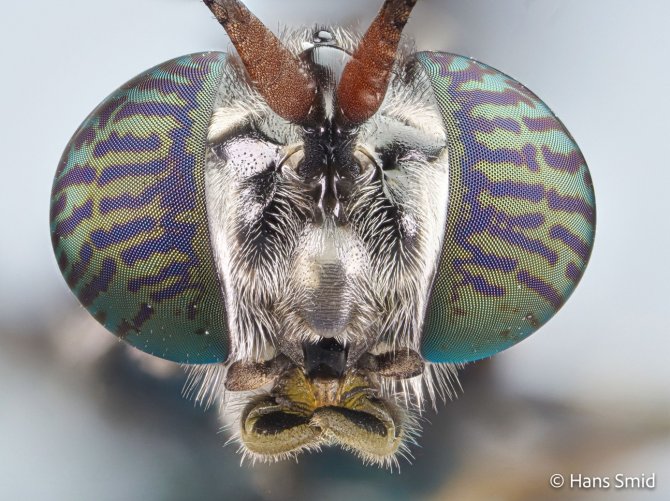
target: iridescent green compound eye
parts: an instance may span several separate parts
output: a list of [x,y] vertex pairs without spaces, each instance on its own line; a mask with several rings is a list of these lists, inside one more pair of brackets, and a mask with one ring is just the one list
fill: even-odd
[[225,361],[228,351],[227,330],[220,283],[214,266],[204,200],[204,161],[207,130],[217,90],[221,80],[225,54],[220,53],[200,53],[168,61],[136,77],[104,100],[77,130],[64,153],[57,171],[52,192],[51,229],[55,253],[63,275],[75,295],[94,317],[112,332],[139,349],[166,359],[188,363]]
[[430,78],[448,134],[450,187],[446,234],[426,313],[421,351],[425,359],[434,362],[465,362],[483,358],[505,349],[530,335],[556,313],[578,284],[590,256],[595,230],[595,199],[590,175],[585,160],[569,132],[548,107],[522,84],[493,68],[468,58],[441,52],[422,52],[416,56]]

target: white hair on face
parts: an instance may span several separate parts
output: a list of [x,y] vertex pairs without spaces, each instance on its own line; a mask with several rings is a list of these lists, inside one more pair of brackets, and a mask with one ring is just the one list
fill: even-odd
[[260,117],[260,112],[241,103],[232,103],[229,107],[216,109],[213,114],[211,123],[208,132],[207,139],[209,143],[214,143],[219,141],[231,130],[243,127],[253,119]]
[[[347,299],[354,307],[346,330],[331,334],[342,343],[351,344],[373,333],[368,351],[375,354],[409,348],[419,352],[425,311],[444,236],[448,193],[448,158],[445,129],[427,77],[419,67],[408,65],[410,55],[406,45],[398,60],[387,94],[378,112],[358,129],[357,145],[380,164],[390,132],[419,143],[414,154],[399,158],[395,169],[383,173],[382,181],[359,179],[349,203],[350,224],[343,228],[317,227],[299,216],[309,211],[311,201],[306,198],[296,174],[289,169],[266,169],[302,147],[302,128],[277,116],[253,87],[237,59],[229,58],[209,128],[205,175],[205,188],[210,236],[225,301],[231,347],[229,360],[268,360],[282,349],[282,342],[299,346],[302,341],[319,339],[324,333],[312,331],[297,307],[310,301],[311,260],[324,251],[324,239],[332,239],[334,259],[344,263]],[[427,364],[422,375],[404,380],[378,378],[382,395],[407,409],[422,410],[426,401],[451,398],[458,387],[456,364]],[[207,407],[218,400],[226,422],[238,424],[243,406],[255,393],[225,391],[225,364],[192,368],[185,392]],[[291,32],[285,37],[284,44],[297,55],[312,44],[313,29]],[[331,29],[341,48],[351,54],[360,39],[342,29]],[[418,427],[410,411],[407,416],[411,442]],[[363,457],[364,461],[393,464],[396,456],[380,459]],[[268,240],[262,248],[252,243],[256,237]],[[254,461],[261,458],[244,449],[244,456]],[[278,460],[285,456],[261,459]],[[399,454],[410,454],[405,448]]]

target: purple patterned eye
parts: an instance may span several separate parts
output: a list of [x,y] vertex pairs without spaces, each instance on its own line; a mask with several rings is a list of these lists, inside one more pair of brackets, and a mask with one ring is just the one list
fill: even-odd
[[417,0],[387,0],[363,37],[339,29],[299,30],[278,39],[237,0],[204,0],[235,45],[236,53],[204,52],[175,58],[144,72],[111,94],[86,118],[65,149],[54,180],[50,217],[54,251],[65,280],[85,308],[112,333],[144,352],[192,366],[192,385],[202,384],[197,399],[228,401],[224,419],[232,419],[245,456],[270,462],[327,445],[338,445],[375,464],[393,465],[419,432],[416,416],[427,400],[448,392],[460,364],[488,357],[521,341],[547,322],[571,295],[588,264],[595,232],[595,200],[587,164],[573,138],[557,117],[535,94],[507,75],[475,60],[445,52],[408,53],[398,49],[403,29]]

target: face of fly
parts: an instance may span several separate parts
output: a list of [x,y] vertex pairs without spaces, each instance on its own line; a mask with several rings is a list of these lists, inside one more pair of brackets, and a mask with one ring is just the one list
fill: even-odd
[[[413,2],[388,1],[361,41],[340,30],[321,29],[296,32],[280,43],[240,3],[221,1],[208,3],[238,49],[239,59],[231,59],[222,82],[209,131],[206,170],[206,199],[214,252],[226,302],[231,340],[231,361],[225,379],[226,390],[239,393],[264,387],[265,391],[250,398],[245,392],[239,420],[239,436],[245,452],[256,459],[273,460],[334,442],[372,462],[392,462],[415,430],[414,421],[406,406],[413,386],[420,401],[424,364],[418,353],[420,329],[430,284],[443,239],[448,182],[446,134],[426,76],[408,55],[394,55]],[[264,48],[275,54],[254,54],[247,40],[260,38],[258,33],[239,33],[240,19],[252,30],[263,30]],[[396,382],[405,382],[398,401],[384,397],[385,389],[396,387]],[[273,57],[276,66],[263,67]]]

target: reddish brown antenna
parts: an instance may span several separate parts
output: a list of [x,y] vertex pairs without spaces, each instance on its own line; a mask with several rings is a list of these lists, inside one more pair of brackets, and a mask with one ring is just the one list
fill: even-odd
[[362,39],[351,60],[345,68],[337,91],[338,107],[345,120],[352,124],[359,124],[370,118],[379,108],[386,94],[402,31],[417,0],[386,0],[377,16]]
[[204,0],[204,2],[227,32],[256,88],[273,111],[290,122],[301,123],[306,120],[315,98],[316,86],[312,78],[303,65],[279,40],[275,35],[238,0]]

